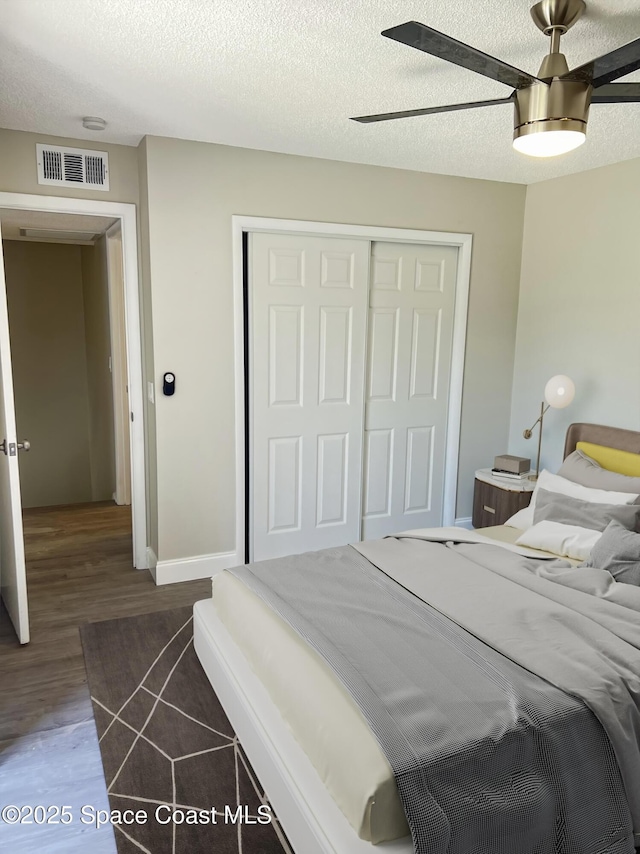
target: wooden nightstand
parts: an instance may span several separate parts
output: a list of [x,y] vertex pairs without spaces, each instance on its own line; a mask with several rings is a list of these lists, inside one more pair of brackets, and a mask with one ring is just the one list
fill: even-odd
[[476,472],[475,480],[472,525],[476,528],[488,527],[502,524],[519,510],[528,506],[536,483],[532,481],[513,481],[497,478],[493,476],[490,469],[481,469]]

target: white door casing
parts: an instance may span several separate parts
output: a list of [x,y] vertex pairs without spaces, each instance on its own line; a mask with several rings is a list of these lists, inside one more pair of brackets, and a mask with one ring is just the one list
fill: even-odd
[[442,526],[445,464],[458,253],[457,247],[437,245],[427,246],[377,242],[373,244],[370,276],[368,348],[366,396],[362,539],[372,539],[414,528]]
[[131,463],[129,403],[127,376],[127,360],[124,281],[121,223],[117,222],[106,233],[107,274],[108,282],[111,363],[111,369],[114,421],[115,457],[115,470],[116,482],[114,500],[118,505],[131,505]]
[[339,545],[359,539],[361,518],[362,436],[369,241],[266,233],[249,235],[250,294],[251,468],[251,559],[256,560]]
[[0,191],[0,207],[17,210],[40,211],[112,217],[120,222],[121,229],[127,361],[127,384],[129,391],[131,499],[133,546],[133,565],[138,569],[148,568],[149,562],[147,531],[143,380],[138,269],[136,206],[128,203],[102,201],[56,196],[44,196]]
[[17,444],[18,440],[16,426],[5,275],[0,232],[0,431],[8,453],[0,453],[0,583],[2,599],[12,622],[20,643],[28,643],[30,639],[24,543]]
[[[247,453],[247,442],[251,443],[251,424],[246,419],[245,394],[249,405],[250,418],[252,388],[249,363],[249,378],[245,372],[245,347],[250,347],[251,330],[245,326],[249,309],[245,307],[245,274],[249,274],[249,264],[244,252],[244,238],[254,234],[269,233],[322,236],[333,238],[353,238],[365,240],[455,247],[458,251],[451,368],[448,409],[443,508],[443,525],[451,525],[455,523],[462,395],[473,236],[467,233],[436,231],[344,223],[286,219],[245,215],[232,215],[234,317],[235,431],[235,454],[236,552],[240,556],[245,554],[245,537],[252,538],[252,517],[246,513],[252,504],[253,460]],[[245,559],[252,559],[250,546]]]

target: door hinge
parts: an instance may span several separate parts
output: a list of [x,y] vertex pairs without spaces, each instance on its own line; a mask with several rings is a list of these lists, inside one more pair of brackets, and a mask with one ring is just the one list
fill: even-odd
[[134,414],[133,412],[129,413],[131,414],[131,422],[135,421],[134,420]]

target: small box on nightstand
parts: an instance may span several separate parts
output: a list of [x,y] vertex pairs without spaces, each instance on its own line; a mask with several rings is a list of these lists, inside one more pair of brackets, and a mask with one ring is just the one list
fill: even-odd
[[494,469],[515,474],[521,474],[529,471],[531,467],[531,459],[507,454],[503,454],[495,457],[494,464]]

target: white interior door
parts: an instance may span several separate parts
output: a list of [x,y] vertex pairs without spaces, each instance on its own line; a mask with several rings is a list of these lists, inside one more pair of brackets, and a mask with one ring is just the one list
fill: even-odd
[[370,279],[367,381],[365,419],[364,480],[362,539],[374,539],[403,530],[442,525],[446,434],[458,253],[457,247],[438,245],[431,246],[381,242],[373,244]]
[[250,234],[249,257],[250,283],[250,505],[251,559],[258,560],[344,544],[360,540],[365,355],[368,281],[370,243],[366,240],[260,233]]
[[3,256],[0,249],[0,442],[4,439],[4,453],[0,452],[0,585],[2,599],[11,619],[20,643],[28,643],[30,639],[23,530],[18,458],[18,443],[16,427],[5,276]]

